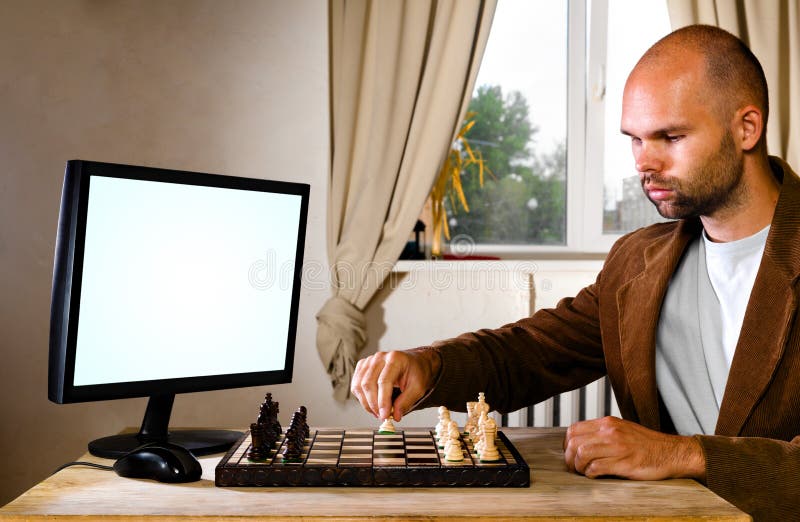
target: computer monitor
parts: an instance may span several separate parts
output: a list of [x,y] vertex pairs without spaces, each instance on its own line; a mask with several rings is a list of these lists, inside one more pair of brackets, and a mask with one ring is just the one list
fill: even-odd
[[78,160],[66,164],[56,243],[51,308],[49,367],[49,399],[57,404],[139,397],[150,397],[139,434],[109,436],[90,442],[89,451],[97,456],[115,458],[149,441],[167,441],[182,445],[199,455],[226,450],[242,434],[224,430],[167,430],[175,394],[291,382],[292,375],[309,192],[309,185],[302,184]]

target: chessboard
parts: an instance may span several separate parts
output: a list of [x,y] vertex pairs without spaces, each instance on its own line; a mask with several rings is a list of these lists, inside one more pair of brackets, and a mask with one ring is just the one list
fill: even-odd
[[355,486],[422,487],[458,486],[491,487],[530,487],[530,471],[528,465],[504,433],[497,431],[496,443],[501,459],[493,462],[481,462],[468,437],[462,435],[463,461],[450,461],[445,458],[443,449],[437,446],[434,433],[430,430],[409,428],[386,434],[370,429],[325,429],[309,430],[309,436],[305,440],[300,458],[284,461],[281,455],[281,448],[285,441],[285,432],[276,445],[263,460],[254,461],[247,458],[252,439],[248,430],[215,467],[215,485],[227,487],[254,486]]

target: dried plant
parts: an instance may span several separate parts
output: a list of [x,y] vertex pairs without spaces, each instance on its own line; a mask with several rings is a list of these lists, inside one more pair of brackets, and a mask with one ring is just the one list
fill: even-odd
[[431,253],[433,257],[441,257],[441,239],[442,235],[449,240],[450,236],[445,198],[449,199],[451,207],[455,213],[459,202],[464,211],[469,212],[469,207],[463,189],[461,176],[470,165],[478,165],[479,186],[483,187],[485,171],[493,175],[485,164],[480,150],[474,151],[467,140],[466,135],[475,124],[476,112],[468,112],[464,124],[456,136],[433,186],[431,193],[433,227]]

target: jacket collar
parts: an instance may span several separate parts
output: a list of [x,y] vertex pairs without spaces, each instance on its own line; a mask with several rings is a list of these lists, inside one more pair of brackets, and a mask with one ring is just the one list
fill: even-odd
[[[770,382],[782,355],[791,320],[796,308],[794,285],[800,273],[800,199],[800,180],[784,162],[770,157],[772,169],[783,182],[761,264],[751,294],[724,395],[716,430],[716,434],[736,436]],[[661,307],[671,278],[688,244],[699,234],[702,227],[698,219],[688,219],[678,223],[671,233],[656,239],[644,249],[644,269],[619,288],[616,295],[619,312],[620,354],[639,422],[646,427],[660,429],[659,401],[655,373],[655,338]]]
[[749,300],[731,367],[716,429],[718,435],[739,436],[743,426],[769,385],[783,355],[789,330],[797,307],[797,299],[794,288],[800,271],[800,216],[797,210],[800,205],[800,180],[787,164],[775,158],[770,158],[773,171],[783,183],[762,259]]
[[702,228],[698,219],[680,221],[672,232],[656,240],[644,249],[644,270],[618,289],[616,297],[619,311],[620,355],[638,418],[638,422],[647,427],[658,430],[661,426],[655,370],[655,336],[660,315],[660,311],[670,279],[687,246]]

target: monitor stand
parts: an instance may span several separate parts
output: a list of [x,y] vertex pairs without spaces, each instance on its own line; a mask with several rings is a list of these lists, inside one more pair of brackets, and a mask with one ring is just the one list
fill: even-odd
[[104,458],[118,458],[138,447],[151,442],[167,442],[179,445],[189,450],[196,456],[217,453],[226,451],[244,434],[240,432],[227,430],[179,430],[169,431],[168,427],[175,394],[163,394],[150,397],[142,424],[138,434],[131,433],[104,437],[91,441],[88,446],[89,452],[93,455]]

